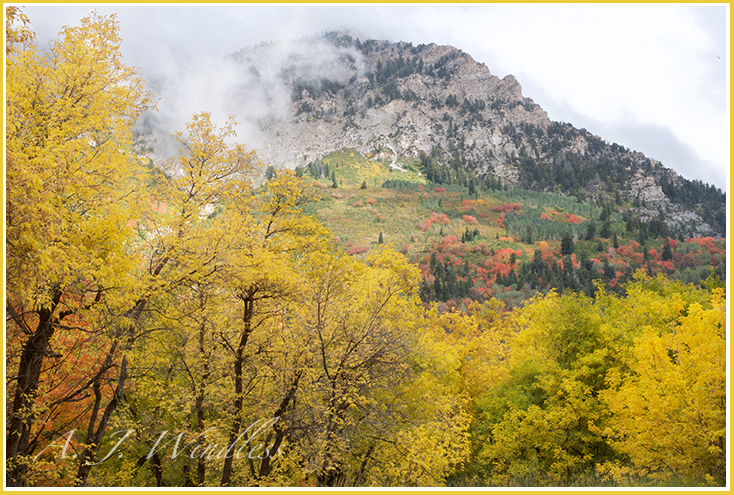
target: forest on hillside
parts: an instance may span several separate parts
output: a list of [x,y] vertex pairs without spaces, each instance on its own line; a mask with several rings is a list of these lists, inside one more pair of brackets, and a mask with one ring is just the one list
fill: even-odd
[[[65,28],[44,54],[34,44],[30,22],[19,8],[6,6],[6,485],[14,487],[630,486],[724,486],[726,482],[726,290],[715,269],[700,283],[686,283],[645,267],[695,256],[724,257],[714,240],[661,244],[661,252],[616,252],[619,257],[641,255],[640,268],[609,284],[568,288],[559,286],[575,253],[538,250],[550,273],[526,253],[527,274],[517,262],[512,271],[538,290],[514,308],[496,297],[472,297],[455,307],[438,306],[455,296],[426,290],[445,291],[450,248],[462,243],[452,238],[421,266],[385,243],[363,253],[349,253],[333,233],[310,212],[325,189],[289,170],[271,170],[265,183],[254,185],[267,172],[254,151],[236,142],[234,119],[219,127],[206,112],[196,113],[176,137],[181,154],[156,166],[134,150],[132,128],[142,112],[155,106],[142,78],[121,59],[118,18],[92,14],[78,25]],[[510,275],[466,263],[466,271],[477,276],[471,288],[503,284]],[[516,209],[509,200],[504,223],[521,222],[529,207]]]
[[[420,138],[422,150],[414,150],[409,154],[422,153],[420,167],[429,181],[441,185],[460,185],[476,189],[502,189],[503,185],[576,197],[582,200],[609,196],[618,201],[633,201],[636,209],[651,217],[662,216],[678,232],[688,237],[708,235],[724,237],[726,233],[726,194],[715,186],[680,176],[657,161],[616,143],[608,143],[584,129],[577,129],[570,123],[546,121],[538,115],[529,117],[541,107],[519,94],[512,98],[497,88],[489,92],[490,83],[468,78],[473,82],[466,84],[468,74],[481,70],[469,55],[451,46],[441,47],[443,55],[436,57],[434,44],[414,46],[410,43],[358,38],[344,32],[327,32],[322,37],[339,50],[348,48],[360,52],[367,62],[363,72],[356,70],[353,57],[346,54],[342,68],[353,77],[339,80],[297,81],[292,84],[291,100],[296,115],[308,114],[308,119],[350,130],[372,125],[365,116],[379,114],[395,103],[404,104],[407,114],[400,116],[390,128],[381,130],[389,139],[412,133],[411,125],[431,126],[431,136]],[[647,176],[659,187],[642,192],[638,181]],[[505,144],[497,146],[476,144],[489,140],[489,135]],[[684,212],[697,214],[703,222],[685,220]],[[347,143],[332,135],[333,147],[338,148]],[[511,118],[522,107],[523,118]],[[332,109],[333,99],[343,104]],[[394,141],[392,147],[401,147]]]

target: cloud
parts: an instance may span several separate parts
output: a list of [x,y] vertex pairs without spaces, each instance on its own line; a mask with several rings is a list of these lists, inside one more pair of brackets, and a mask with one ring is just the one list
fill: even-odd
[[159,75],[151,80],[155,95],[159,99],[155,122],[164,129],[182,130],[193,113],[204,111],[211,113],[213,122],[221,126],[233,115],[238,123],[237,129],[238,140],[255,149],[265,148],[265,136],[261,132],[261,126],[266,122],[288,118],[292,97],[291,84],[300,83],[318,87],[321,80],[326,79],[346,84],[351,74],[340,61],[347,56],[359,73],[363,66],[361,53],[351,48],[337,48],[319,37],[294,41],[265,43],[220,57],[196,57],[180,61],[162,71],[158,71]]
[[[729,53],[726,39],[728,7],[667,4],[482,4],[460,5],[422,4],[319,5],[235,4],[215,6],[196,5],[96,6],[100,14],[119,12],[126,59],[150,78],[176,78],[176,112],[185,114],[199,104],[226,113],[234,94],[226,88],[228,83],[238,84],[242,75],[218,61],[243,47],[280,39],[291,48],[295,39],[329,30],[348,28],[367,38],[454,45],[488,67],[496,76],[515,75],[524,88],[523,94],[532,98],[548,112],[550,118],[584,127],[603,138],[641,151],[688,176],[687,163],[698,163],[691,178],[718,177],[715,185],[724,188],[729,162],[729,124],[726,71]],[[53,37],[62,24],[76,24],[92,7],[47,5],[26,7],[34,29],[44,31],[40,39]],[[277,109],[284,99],[275,86],[250,92],[250,106],[238,105],[235,112],[242,122]],[[647,135],[659,145],[637,146]],[[275,57],[273,68],[287,60]],[[248,92],[239,90],[234,99]]]
[[[729,118],[726,101],[725,56],[726,9],[722,7],[706,8],[672,5],[540,5],[532,4],[494,8],[472,7],[469,15],[462,13],[460,21],[448,15],[440,19],[429,12],[419,22],[439,28],[441,21],[461,26],[451,40],[478,60],[487,61],[493,73],[501,77],[511,72],[523,85],[523,94],[532,98],[546,110],[552,120],[566,121],[589,130],[607,140],[640,150],[688,177],[711,181],[725,189],[729,158]],[[481,38],[465,33],[484,32]]]

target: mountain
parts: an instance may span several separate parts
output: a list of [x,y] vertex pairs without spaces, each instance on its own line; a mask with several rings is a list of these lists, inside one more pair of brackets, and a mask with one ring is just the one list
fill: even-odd
[[[290,94],[283,106],[283,96],[268,88],[261,95],[273,108],[280,104],[283,110],[257,116],[257,126],[263,137],[257,151],[264,162],[279,168],[305,167],[343,149],[350,149],[398,169],[419,171],[429,181],[440,185],[454,184],[492,190],[515,188],[556,193],[576,197],[580,201],[614,201],[618,206],[644,220],[659,219],[666,223],[672,234],[690,236],[725,236],[725,194],[711,185],[685,179],[656,160],[603,139],[568,123],[552,122],[542,107],[523,95],[521,85],[512,74],[502,78],[492,75],[488,68],[454,47],[433,44],[414,46],[409,43],[363,39],[347,32],[332,32],[305,41],[298,47],[297,54],[286,58],[279,43],[264,44],[232,54],[231,61],[242,68],[241,94],[248,93],[246,87],[276,73],[277,83]],[[331,50],[329,59],[324,56],[326,45]],[[280,65],[273,66],[272,59],[280,59]]]

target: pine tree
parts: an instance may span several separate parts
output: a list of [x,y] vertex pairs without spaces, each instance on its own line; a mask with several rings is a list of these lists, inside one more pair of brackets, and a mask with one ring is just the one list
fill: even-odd
[[665,241],[662,250],[662,260],[665,261],[671,260],[673,259],[673,255],[670,243],[671,242]]
[[586,231],[585,238],[585,239],[590,241],[594,239],[596,232],[596,227],[595,222],[591,221],[588,226]]
[[611,235],[611,225],[609,221],[609,220],[603,222],[602,228],[600,232],[600,236],[604,238],[609,238]]
[[567,233],[562,237],[561,248],[561,255],[566,256],[572,254],[574,251],[574,247],[573,242],[570,235]]

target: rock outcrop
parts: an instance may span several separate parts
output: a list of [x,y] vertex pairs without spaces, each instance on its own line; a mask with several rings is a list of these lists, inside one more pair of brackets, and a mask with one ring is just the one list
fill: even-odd
[[[697,233],[723,233],[721,217],[725,204],[724,194],[709,186],[685,180],[656,161],[566,123],[552,122],[541,107],[522,93],[522,87],[514,76],[497,77],[485,66],[456,48],[434,44],[420,45],[361,39],[346,33],[330,33],[284,50],[275,42],[237,52],[231,59],[241,66],[241,94],[261,95],[274,109],[254,119],[263,137],[257,151],[263,161],[280,168],[298,168],[347,147],[396,167],[416,164],[421,156],[432,155],[442,166],[454,168],[456,180],[484,182],[486,187],[506,186],[549,191],[593,199],[618,198],[650,208],[674,211],[673,205],[697,218],[669,218],[669,225],[697,225]],[[236,115],[249,114],[244,107],[230,109]],[[257,92],[248,88],[259,83]]]

